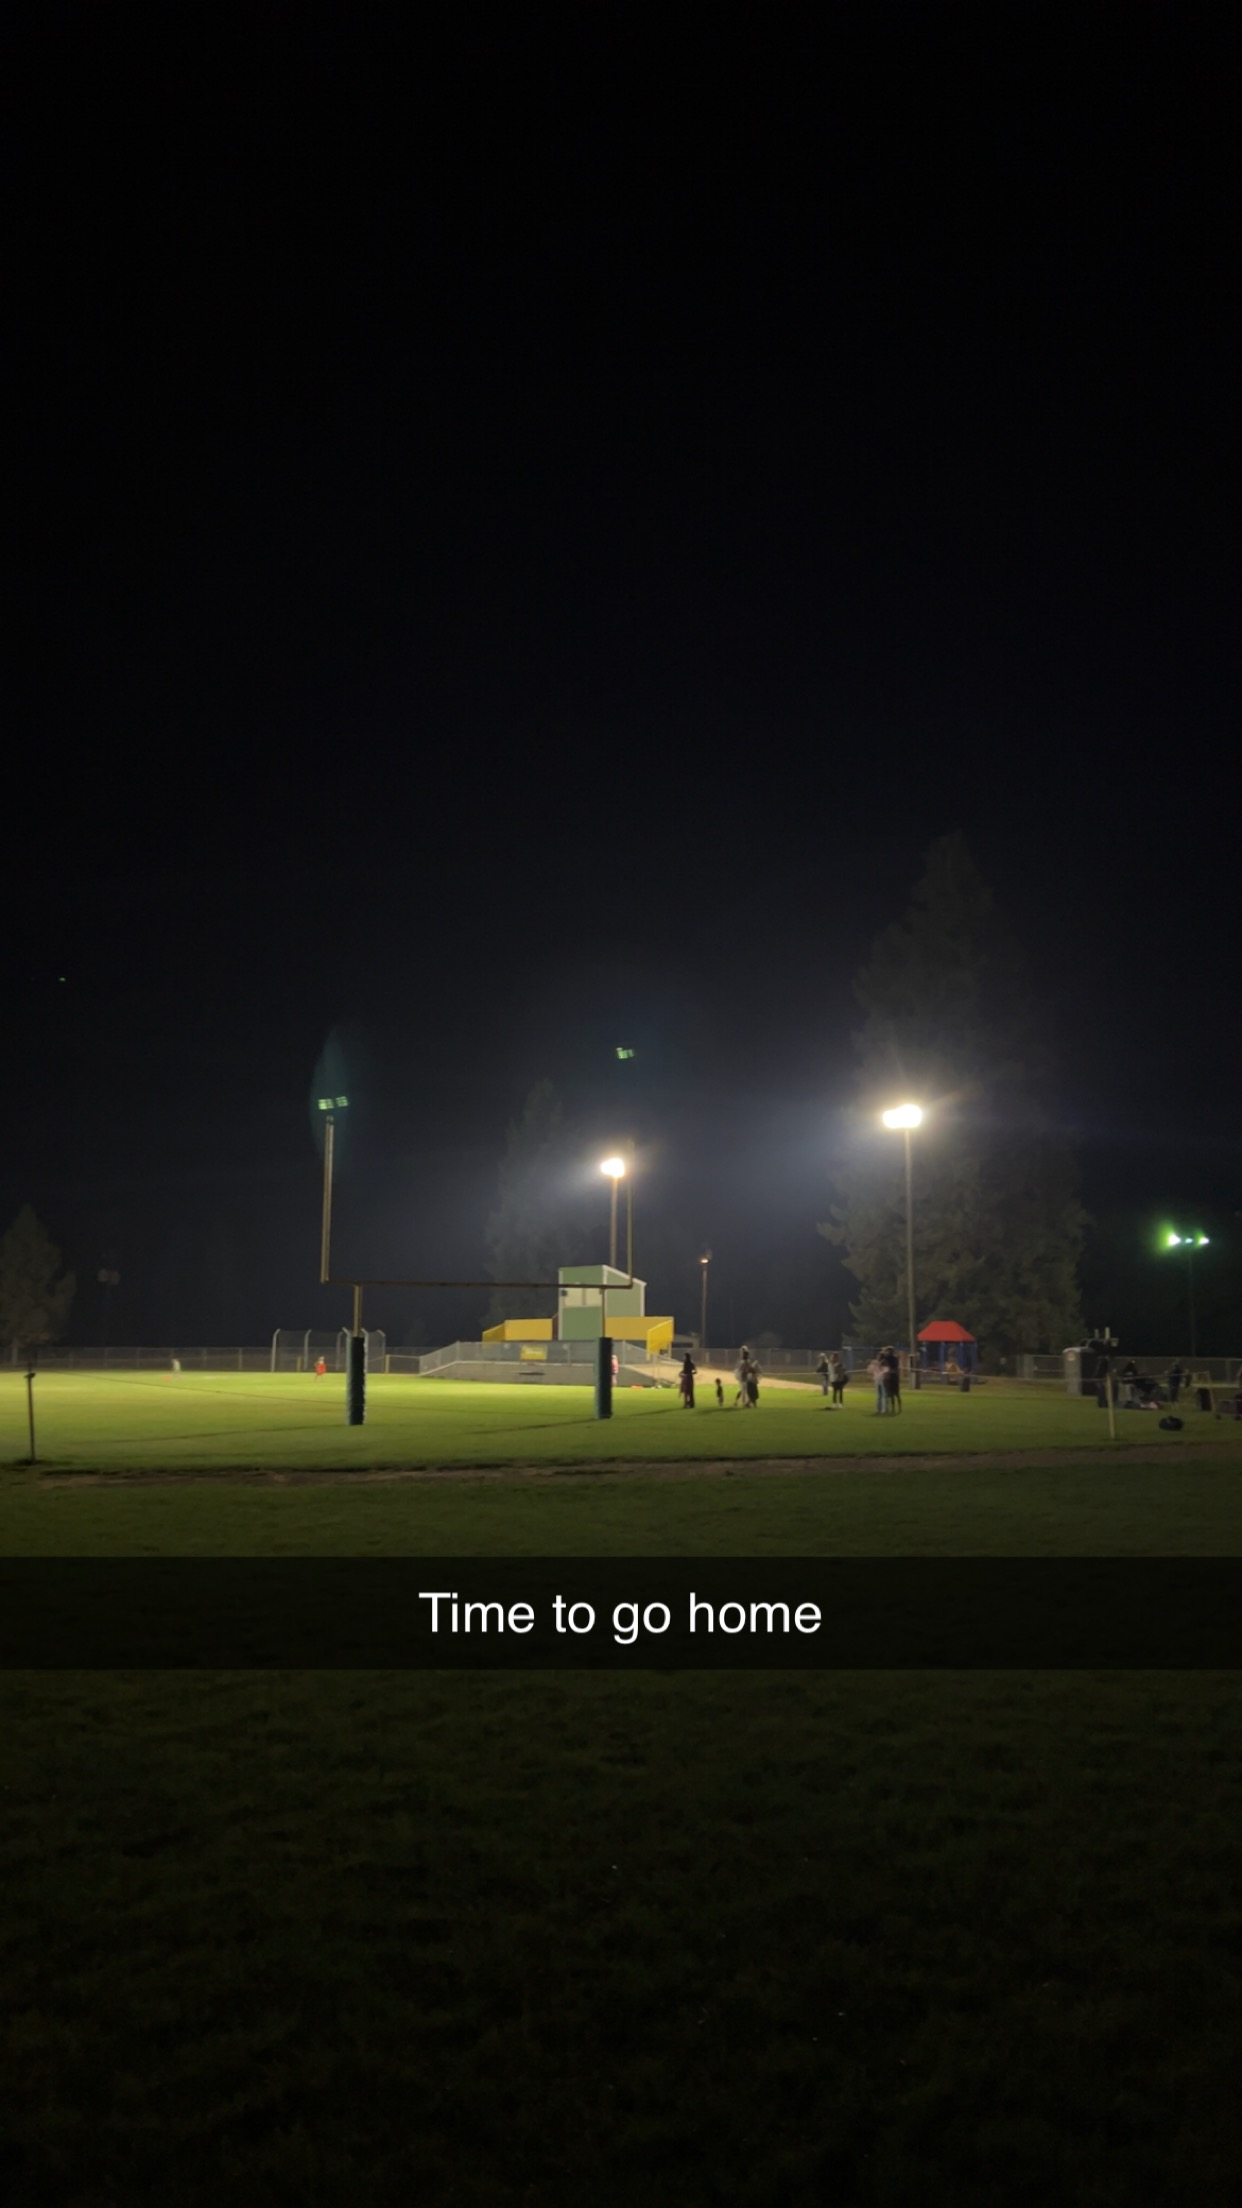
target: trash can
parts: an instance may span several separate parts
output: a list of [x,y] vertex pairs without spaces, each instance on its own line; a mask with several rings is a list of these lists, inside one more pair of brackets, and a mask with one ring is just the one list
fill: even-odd
[[966,1393],[970,1392],[971,1382],[971,1374],[963,1372],[959,1384],[960,1392]]

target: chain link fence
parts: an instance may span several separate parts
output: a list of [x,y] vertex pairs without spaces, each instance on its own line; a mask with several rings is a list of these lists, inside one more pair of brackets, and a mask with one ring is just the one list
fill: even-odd
[[39,1349],[36,1363],[41,1371],[75,1370],[94,1371],[170,1370],[177,1364],[184,1370],[227,1372],[263,1372],[271,1370],[270,1348],[214,1346],[125,1346],[69,1347],[54,1345]]

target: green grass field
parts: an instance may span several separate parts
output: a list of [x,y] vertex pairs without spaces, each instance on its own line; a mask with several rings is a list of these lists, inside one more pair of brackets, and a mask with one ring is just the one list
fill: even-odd
[[[39,1456],[51,1469],[219,1469],[264,1466],[280,1469],[535,1465],[943,1453],[1110,1447],[1108,1421],[1092,1399],[1071,1398],[1058,1389],[992,1383],[965,1396],[943,1387],[910,1394],[901,1417],[876,1418],[869,1388],[852,1388],[842,1409],[827,1407],[818,1392],[766,1390],[755,1411],[721,1409],[700,1390],[700,1406],[688,1414],[672,1390],[620,1390],[611,1422],[596,1421],[590,1390],[555,1386],[468,1384],[383,1375],[369,1382],[366,1426],[347,1429],[340,1377],[149,1373],[43,1373],[36,1382]],[[1152,1413],[1117,1413],[1117,1446],[1149,1454],[1169,1443],[1206,1439],[1227,1445],[1242,1427],[1190,1410],[1181,1436],[1164,1434]],[[26,1389],[20,1373],[0,1374],[0,1461],[15,1462],[28,1454]]]
[[[1242,1682],[1231,1673],[15,1674],[3,1676],[0,2186],[19,2208],[214,2208],[220,2201],[465,2208],[622,2208],[896,2208],[925,2203],[1233,2208],[1242,2164],[1236,2049],[1242,2029]],[[39,1411],[52,1464],[214,1470],[211,1480],[76,1485],[10,1468],[0,1478],[0,1547],[15,1554],[1242,1554],[1242,1459],[1229,1428],[1201,1419],[1213,1450],[1160,1455],[1154,1418],[1118,1419],[1134,1445],[1073,1461],[1108,1425],[1094,1407],[1055,1397],[927,1395],[890,1426],[853,1405],[835,1420],[811,1397],[692,1419],[662,1397],[625,1397],[608,1429],[565,1392],[381,1382],[361,1435],[342,1428],[340,1393],[309,1382],[44,1376]],[[494,1465],[507,1461],[556,1474],[280,1485],[229,1480],[230,1466]],[[20,1394],[4,1376],[4,1455],[21,1455]],[[917,1466],[879,1453],[897,1441],[934,1460]]]

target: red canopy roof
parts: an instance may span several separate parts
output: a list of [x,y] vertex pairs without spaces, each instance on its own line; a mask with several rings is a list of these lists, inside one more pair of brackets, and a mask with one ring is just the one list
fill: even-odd
[[975,1338],[956,1321],[935,1321],[920,1330],[918,1337],[919,1341],[972,1342]]

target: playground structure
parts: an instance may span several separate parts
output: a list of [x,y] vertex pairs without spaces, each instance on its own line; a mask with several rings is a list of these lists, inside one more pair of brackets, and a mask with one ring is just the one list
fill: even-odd
[[978,1374],[978,1345],[976,1339],[955,1320],[936,1320],[919,1330],[919,1375],[937,1377],[948,1382],[968,1382]]

